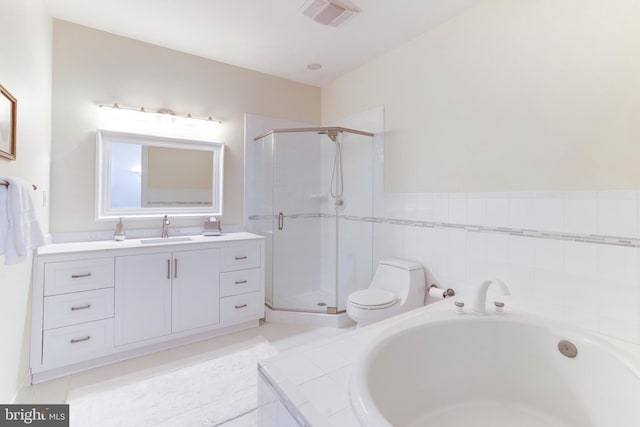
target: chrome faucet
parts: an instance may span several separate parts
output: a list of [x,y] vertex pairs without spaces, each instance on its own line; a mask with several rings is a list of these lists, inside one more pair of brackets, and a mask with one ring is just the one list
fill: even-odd
[[162,230],[161,238],[168,238],[169,236],[169,228],[170,222],[167,215],[165,215],[163,219]]
[[470,300],[469,305],[472,312],[479,314],[486,314],[486,298],[489,287],[493,284],[499,287],[500,293],[502,295],[510,295],[509,289],[505,283],[497,279],[490,279],[492,280],[487,280],[477,285],[470,286],[468,294]]

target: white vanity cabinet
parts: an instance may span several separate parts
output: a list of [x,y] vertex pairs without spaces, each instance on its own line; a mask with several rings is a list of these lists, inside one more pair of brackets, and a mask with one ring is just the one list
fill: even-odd
[[167,253],[129,255],[116,257],[115,268],[115,292],[116,318],[114,344],[118,346],[170,334],[171,330],[171,292],[170,264],[171,252]]
[[219,312],[219,249],[214,249],[174,252],[172,260],[172,332],[179,332],[201,327],[217,324],[220,320]]
[[195,235],[187,241],[162,241],[147,246],[139,240],[120,242],[90,242],[47,245],[39,249],[34,259],[31,355],[32,379],[34,383],[97,366],[255,326],[264,315],[264,238],[248,233],[230,233],[213,239]]
[[45,263],[40,274],[43,278],[43,285],[41,301],[42,309],[34,314],[34,322],[38,321],[41,331],[37,336],[42,341],[42,350],[40,356],[41,363],[45,365],[58,365],[70,362],[75,362],[98,356],[113,346],[113,320],[114,310],[113,289],[114,283],[113,272],[114,258],[106,257]]
[[219,320],[219,249],[214,249],[195,250],[137,255],[119,256],[115,257],[115,345],[118,346],[196,328],[217,324]]
[[255,246],[233,246],[228,248],[222,249],[220,259],[221,263],[220,286],[221,293],[220,304],[220,314],[222,322],[239,322],[253,317],[263,309],[264,301],[260,288],[262,273],[259,247]]

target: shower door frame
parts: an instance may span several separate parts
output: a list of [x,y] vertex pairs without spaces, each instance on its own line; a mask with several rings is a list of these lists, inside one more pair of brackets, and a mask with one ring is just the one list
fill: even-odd
[[[367,136],[373,138],[375,133],[348,128],[332,126],[328,127],[281,128],[271,130],[254,138],[253,141],[257,142],[267,137],[271,136],[272,152],[272,161],[275,165],[277,154],[277,144],[276,135],[282,133],[309,133],[314,132],[320,134],[325,134],[330,136],[335,145],[339,143],[334,139],[338,134],[347,133],[358,135]],[[334,300],[335,306],[327,306],[325,310],[326,314],[340,314],[346,311],[339,308],[339,287],[340,283],[339,278],[339,228],[340,218],[338,212],[338,205],[335,206],[335,247],[334,251],[335,261],[335,268],[333,281],[334,291]],[[273,199],[272,224],[271,260],[275,259],[274,249],[276,242],[276,233],[283,218],[283,212],[276,213],[276,198],[275,181],[272,185],[273,190],[272,195]],[[286,308],[278,307],[275,300],[275,285],[274,280],[276,272],[272,266],[271,271],[271,309],[281,311],[289,311],[323,313],[321,310],[315,311],[311,311],[306,309]],[[272,178],[275,180],[275,172]],[[336,188],[338,184],[336,181]]]
[[374,137],[374,133],[359,130],[341,127],[310,127],[306,128],[286,128],[274,129],[267,132],[254,138],[254,143],[261,139],[265,137],[273,134],[282,133],[290,133],[315,132],[323,134],[328,132],[349,133],[367,136]]

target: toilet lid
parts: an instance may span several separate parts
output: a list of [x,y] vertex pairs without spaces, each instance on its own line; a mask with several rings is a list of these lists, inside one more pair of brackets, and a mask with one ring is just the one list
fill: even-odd
[[356,307],[370,309],[383,309],[394,305],[398,299],[394,293],[385,290],[377,289],[368,289],[357,291],[349,295],[348,302]]

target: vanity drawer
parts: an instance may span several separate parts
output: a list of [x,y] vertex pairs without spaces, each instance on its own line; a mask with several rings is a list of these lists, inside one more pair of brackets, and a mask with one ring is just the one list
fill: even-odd
[[260,244],[247,244],[240,246],[226,247],[221,250],[220,259],[221,271],[229,271],[234,270],[255,268],[260,267]]
[[44,294],[45,296],[112,287],[114,286],[114,257],[50,263],[45,264],[44,271]]
[[114,292],[113,288],[103,289],[44,297],[44,329],[46,330],[70,325],[113,317],[114,309]]
[[107,350],[113,348],[113,319],[102,320],[49,330],[43,333],[43,364],[49,366],[68,365],[68,364],[101,356],[107,354]]
[[261,269],[258,268],[254,269],[240,270],[221,273],[220,276],[220,296],[223,297],[258,291],[260,284],[260,275]]
[[245,321],[254,320],[263,317],[264,311],[264,304],[260,297],[260,292],[253,292],[244,294],[226,297],[220,299],[220,318],[222,324],[230,324],[239,323]]

